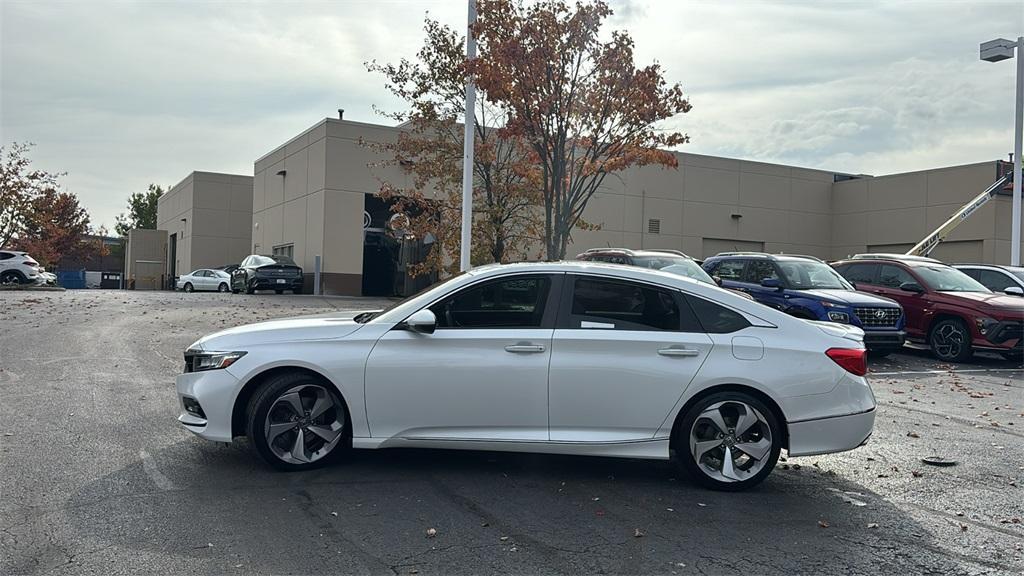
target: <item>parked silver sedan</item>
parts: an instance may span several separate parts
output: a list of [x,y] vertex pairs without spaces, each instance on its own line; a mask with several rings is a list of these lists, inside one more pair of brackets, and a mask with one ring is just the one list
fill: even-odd
[[206,269],[198,269],[186,275],[181,276],[177,279],[176,288],[186,292],[201,291],[207,291],[230,292],[230,275],[222,270]]

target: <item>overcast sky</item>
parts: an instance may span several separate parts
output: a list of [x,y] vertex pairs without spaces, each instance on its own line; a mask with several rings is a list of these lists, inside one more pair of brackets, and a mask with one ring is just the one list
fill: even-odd
[[[144,191],[150,182],[171,186],[194,170],[251,174],[254,160],[342,107],[347,119],[379,123],[373,105],[392,110],[399,106],[362,64],[368,60],[391,61],[413,56],[422,41],[424,14],[455,26],[464,26],[466,2],[401,0],[314,2],[133,2],[0,0],[0,142],[29,141],[37,144],[32,154],[39,168],[67,172],[65,187],[78,194],[96,222],[111,226],[132,191]],[[669,80],[681,82],[695,108],[672,122],[693,140],[681,150],[856,173],[882,174],[1004,158],[1012,149],[1014,60],[992,64],[978,60],[978,43],[995,38],[1024,36],[1024,0],[997,2],[697,2],[686,0],[612,1],[616,13],[609,26],[628,30],[635,40],[638,64],[660,61]]]

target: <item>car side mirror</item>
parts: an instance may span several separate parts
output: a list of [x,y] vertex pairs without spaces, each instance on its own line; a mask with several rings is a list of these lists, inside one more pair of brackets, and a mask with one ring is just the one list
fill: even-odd
[[416,312],[406,319],[403,324],[405,329],[418,333],[425,334],[432,334],[436,328],[436,317],[434,313],[428,309],[424,309]]
[[723,281],[721,277],[716,275],[715,274],[712,278],[715,284],[721,287],[723,285]]
[[924,292],[923,287],[919,284],[915,282],[906,282],[900,285],[900,290],[919,294]]
[[768,288],[778,289],[782,288],[780,280],[776,278],[763,278],[761,281],[761,286]]
[[1018,286],[1009,286],[1004,289],[1004,293],[1008,295],[1020,296],[1024,296],[1024,289]]

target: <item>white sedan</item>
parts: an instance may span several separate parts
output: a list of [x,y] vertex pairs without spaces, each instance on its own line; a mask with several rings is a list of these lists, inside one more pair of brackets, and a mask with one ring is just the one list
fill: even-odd
[[200,291],[204,290],[208,291],[229,292],[230,288],[231,276],[222,270],[210,269],[198,269],[186,275],[178,277],[176,284],[176,288],[187,292]]
[[803,321],[716,287],[661,271],[597,263],[576,262],[486,266],[456,277],[382,311],[362,313],[353,318],[319,317],[279,320],[233,328],[201,338],[185,351],[185,372],[177,377],[181,425],[205,439],[226,442],[243,435],[272,466],[287,470],[311,468],[343,455],[348,448],[429,447],[668,459],[674,451],[681,466],[706,486],[734,491],[757,484],[771,472],[783,447],[794,457],[850,450],[863,444],[873,430],[875,399],[868,383],[863,331],[851,326]]

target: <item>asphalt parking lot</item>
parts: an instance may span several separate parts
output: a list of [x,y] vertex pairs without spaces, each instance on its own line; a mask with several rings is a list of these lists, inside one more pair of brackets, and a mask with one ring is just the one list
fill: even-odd
[[[353,453],[348,461],[309,473],[288,474],[272,471],[241,442],[229,445],[201,441],[179,427],[173,379],[182,367],[181,350],[206,332],[268,318],[378,307],[381,301],[290,296],[94,291],[0,293],[0,574],[323,574],[596,574],[802,574],[1024,574],[1024,371],[994,355],[954,367],[937,363],[926,352],[911,350],[872,362],[873,385],[880,404],[874,436],[866,447],[840,455],[788,459],[758,489],[738,494],[707,492],[663,462],[476,452],[397,450]],[[957,460],[955,467],[928,467],[920,458],[935,455]]]

